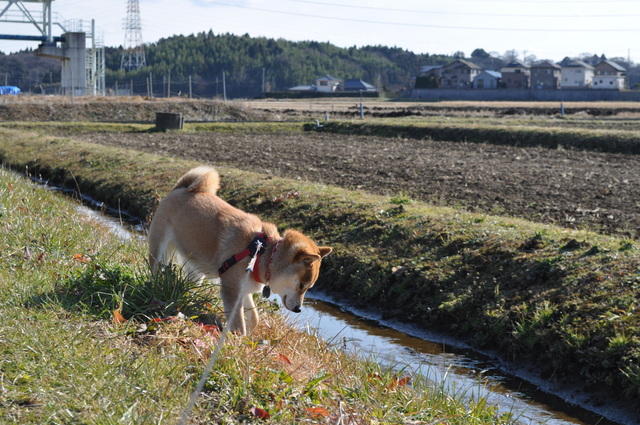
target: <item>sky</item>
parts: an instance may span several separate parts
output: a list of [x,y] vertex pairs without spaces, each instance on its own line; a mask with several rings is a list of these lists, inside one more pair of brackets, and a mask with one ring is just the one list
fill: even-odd
[[[402,48],[416,53],[451,54],[462,51],[468,58],[477,47],[500,56],[513,49],[520,59],[533,56],[538,60],[560,61],[565,57],[578,57],[584,53],[629,58],[635,63],[640,62],[640,0],[331,0],[139,0],[139,6],[143,43],[150,43],[175,35],[189,35],[212,30],[214,34],[230,33],[255,37],[282,38],[293,41],[311,40],[331,43],[340,47],[379,45]],[[109,48],[125,45],[125,19],[127,15],[128,0],[53,0],[53,22],[60,22],[67,28],[90,27],[91,19],[95,20],[96,38]],[[30,24],[13,24],[1,21],[6,17],[21,13],[15,4],[0,19],[0,34],[39,35],[37,28]],[[36,48],[38,43],[0,40],[0,52],[9,53],[28,47]],[[24,2],[25,6],[37,17],[42,11],[42,3]],[[0,11],[9,5],[9,1],[0,1]],[[53,35],[61,35],[62,29],[55,25]]]

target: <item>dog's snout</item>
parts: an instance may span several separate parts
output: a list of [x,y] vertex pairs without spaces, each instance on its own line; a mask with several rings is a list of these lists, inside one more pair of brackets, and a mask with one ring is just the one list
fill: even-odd
[[301,302],[296,302],[295,300],[293,301],[285,295],[284,295],[282,299],[284,306],[289,310],[295,313],[300,313],[301,311]]

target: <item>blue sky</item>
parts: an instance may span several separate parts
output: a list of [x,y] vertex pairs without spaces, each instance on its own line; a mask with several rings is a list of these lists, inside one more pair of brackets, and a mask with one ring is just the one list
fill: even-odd
[[[566,56],[574,57],[584,53],[605,54],[609,57],[629,57],[635,62],[640,62],[640,1],[632,0],[341,0],[139,0],[143,42],[148,43],[177,34],[187,35],[211,30],[215,33],[245,34],[292,40],[306,40],[327,41],[342,47],[370,45],[383,45],[400,47],[419,53],[446,54],[462,51],[468,56],[477,47],[500,55],[514,49],[521,58],[532,55],[539,59],[561,60]],[[124,25],[127,9],[127,0],[53,0],[54,21],[82,20],[86,27],[94,18],[98,36],[106,46],[116,47],[124,43]],[[0,22],[1,33],[37,34],[35,27],[25,24],[17,25]],[[37,43],[0,40],[0,51],[7,53],[26,47],[37,47]],[[39,3],[25,3],[30,10],[41,11]],[[0,10],[7,5],[8,1],[0,1]]]

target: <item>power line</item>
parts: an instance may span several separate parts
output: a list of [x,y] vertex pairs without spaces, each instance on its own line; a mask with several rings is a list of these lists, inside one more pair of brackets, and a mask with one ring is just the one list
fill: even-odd
[[546,32],[567,33],[586,32],[590,33],[599,32],[640,32],[640,27],[634,28],[579,28],[575,29],[561,28],[520,28],[522,27],[507,28],[460,26],[441,25],[431,24],[423,24],[400,22],[380,21],[352,18],[346,18],[331,16],[332,17],[318,15],[275,10],[228,3],[216,1],[218,5],[278,14],[328,20],[360,23],[382,25],[390,25],[408,27],[430,28],[456,30],[493,31],[526,32]]
[[[521,14],[499,13],[483,13],[439,11],[412,9],[404,9],[380,7],[351,5],[309,0],[288,0],[286,1],[303,4],[312,4],[326,6],[375,11],[385,12],[389,12],[437,15],[470,16],[503,17],[540,18],[556,18],[560,19],[575,18],[581,19],[586,18],[605,18],[640,17],[640,14],[546,14]],[[577,3],[573,1],[561,1],[553,0],[548,3]],[[619,2],[629,2],[638,0],[619,0]],[[579,3],[586,3],[589,1],[582,1]],[[602,2],[599,0],[592,3]],[[517,2],[523,4],[528,2]],[[456,0],[460,2],[466,0]],[[545,1],[536,1],[540,3]]]

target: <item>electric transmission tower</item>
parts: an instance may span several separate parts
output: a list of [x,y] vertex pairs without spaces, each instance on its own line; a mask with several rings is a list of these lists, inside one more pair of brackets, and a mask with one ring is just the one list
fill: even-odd
[[135,70],[144,67],[146,64],[142,34],[142,30],[139,4],[139,0],[128,0],[127,10],[127,14],[124,26],[125,34],[124,48],[121,63],[120,69],[127,71]]

